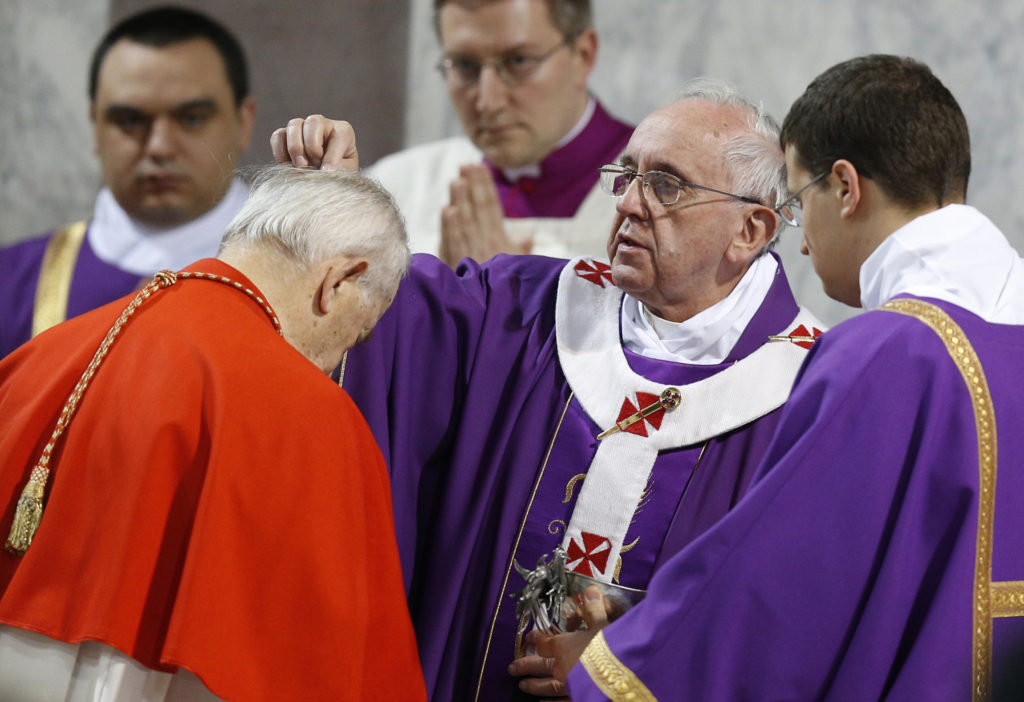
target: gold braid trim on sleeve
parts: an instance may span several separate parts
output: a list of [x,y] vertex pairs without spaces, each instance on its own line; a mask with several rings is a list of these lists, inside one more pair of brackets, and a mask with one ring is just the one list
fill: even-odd
[[602,632],[598,632],[588,645],[581,656],[580,661],[593,681],[608,698],[614,702],[658,702],[656,698],[637,676],[612,653]]
[[1024,581],[994,581],[991,585],[992,609],[992,617],[1017,617],[1024,616]]
[[900,298],[889,301],[879,309],[914,317],[928,326],[939,336],[964,379],[973,407],[977,432],[979,482],[976,550],[973,596],[972,665],[972,701],[988,700],[991,692],[992,664],[992,617],[997,616],[1011,616],[1022,613],[1020,606],[1011,614],[997,614],[999,603],[991,580],[997,462],[997,442],[994,406],[981,363],[967,336],[955,321],[939,307],[916,299]]

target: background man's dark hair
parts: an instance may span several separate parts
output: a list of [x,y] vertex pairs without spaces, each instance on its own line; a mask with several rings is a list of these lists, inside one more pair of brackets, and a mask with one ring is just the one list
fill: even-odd
[[[562,35],[565,42],[571,42],[586,29],[592,26],[592,13],[590,0],[546,0],[553,25]],[[440,12],[444,5],[452,3],[472,7],[486,4],[499,0],[434,0],[434,23],[438,36],[440,36]]]
[[250,93],[247,64],[243,50],[237,38],[225,27],[211,18],[190,9],[171,6],[162,6],[127,17],[108,30],[94,51],[91,62],[89,77],[89,96],[91,101],[95,100],[100,67],[110,48],[122,38],[140,44],[156,47],[161,47],[203,37],[212,43],[222,58],[233,94],[236,108]]
[[971,165],[969,133],[965,117],[954,97],[925,64],[909,58],[887,55],[869,55],[839,63],[818,76],[792,106],[784,122],[780,138],[783,147],[795,146],[801,166],[813,175],[828,170],[837,159],[845,159],[874,180],[895,201],[909,207],[924,205],[938,206],[965,199]]

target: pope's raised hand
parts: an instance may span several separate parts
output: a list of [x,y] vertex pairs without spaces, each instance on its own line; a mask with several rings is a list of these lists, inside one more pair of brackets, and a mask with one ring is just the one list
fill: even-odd
[[311,115],[305,118],[292,118],[285,127],[279,128],[272,133],[270,141],[275,160],[280,163],[290,162],[297,167],[309,167],[327,170],[357,170],[359,165],[355,133],[350,123],[340,120],[333,120],[320,115]]

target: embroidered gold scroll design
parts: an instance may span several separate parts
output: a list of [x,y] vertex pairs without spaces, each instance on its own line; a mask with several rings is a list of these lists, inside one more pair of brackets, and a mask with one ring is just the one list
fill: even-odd
[[36,291],[32,322],[32,337],[62,322],[66,319],[70,288],[76,261],[87,230],[87,222],[79,221],[61,228],[52,236],[46,247],[41,265]]
[[483,657],[481,663],[476,692],[473,700],[479,700],[484,673],[497,621],[515,559],[516,554],[528,517],[548,463],[553,447],[575,393],[570,392],[550,442],[521,521],[512,550],[512,555],[509,560],[492,621],[490,627]]
[[563,504],[569,503],[572,499],[575,486],[578,482],[585,479],[586,475],[585,472],[572,477],[566,485],[566,492]]
[[622,546],[620,550],[620,555],[618,556],[613,575],[613,581],[619,584],[619,579],[623,562],[621,553],[622,554],[626,553],[634,548],[638,543],[640,538],[638,535],[630,544]]
[[992,583],[991,578],[997,460],[997,444],[994,408],[985,375],[977,355],[963,331],[949,315],[934,305],[918,300],[900,298],[886,303],[880,309],[911,316],[926,324],[939,335],[966,383],[974,411],[978,441],[979,493],[973,602],[972,653],[972,701],[988,700],[991,692],[992,662],[992,616],[1022,616],[1024,611],[1014,614],[994,614],[1000,608],[994,604],[996,589],[1002,594],[1005,583]]
[[585,649],[581,657],[580,661],[591,678],[604,694],[614,702],[657,702],[657,699],[638,677],[612,653],[602,632],[598,632]]

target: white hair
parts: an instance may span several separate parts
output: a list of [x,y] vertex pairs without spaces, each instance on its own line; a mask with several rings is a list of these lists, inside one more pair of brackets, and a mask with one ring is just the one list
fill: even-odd
[[[787,198],[785,159],[779,143],[780,126],[765,110],[761,102],[755,103],[742,96],[734,86],[722,80],[702,77],[691,80],[684,87],[679,100],[704,99],[719,105],[736,107],[747,110],[749,133],[731,137],[724,153],[732,184],[733,192],[755,199],[769,207],[775,208]],[[786,225],[782,218],[778,216],[778,226],[766,249],[772,248]]]
[[360,279],[360,290],[369,299],[388,299],[407,270],[411,259],[403,220],[391,195],[374,180],[357,172],[300,169],[287,165],[271,165],[248,170],[243,174],[250,182],[250,194],[248,200],[227,227],[221,243],[221,251],[229,246],[255,247],[276,246],[300,270],[305,270],[321,262],[340,255],[363,256],[371,261],[371,265]]

